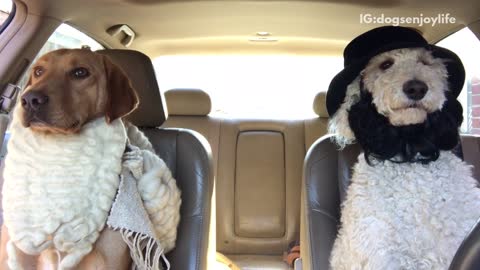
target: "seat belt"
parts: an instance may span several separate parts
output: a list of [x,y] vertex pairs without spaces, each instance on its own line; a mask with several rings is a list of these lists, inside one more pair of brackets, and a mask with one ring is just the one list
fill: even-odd
[[464,161],[473,166],[473,175],[476,180],[480,182],[480,135],[465,134],[461,136],[461,142],[463,151]]
[[13,108],[15,104],[17,96],[21,89],[16,85],[12,84],[8,84],[0,97],[0,138],[2,139],[2,143],[0,153],[0,158],[2,161],[6,153],[5,145],[8,140],[9,139],[5,137],[10,118],[9,115],[10,112]]

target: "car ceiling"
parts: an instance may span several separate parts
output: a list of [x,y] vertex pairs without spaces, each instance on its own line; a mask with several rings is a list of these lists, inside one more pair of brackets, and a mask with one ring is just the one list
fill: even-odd
[[[480,17],[480,0],[452,0],[401,0],[385,1],[381,0],[267,1],[240,1],[236,0],[212,1],[137,0],[22,0],[26,5],[30,14],[50,17],[69,24],[89,34],[98,40],[114,47],[119,47],[120,43],[105,32],[109,27],[119,24],[126,24],[134,30],[137,36],[130,48],[142,51],[152,57],[175,54],[272,54],[329,55],[340,55],[348,41],[363,32],[380,25],[375,24],[360,24],[360,14],[369,13],[373,15],[400,16],[434,16],[448,13],[457,19],[455,24],[415,27],[423,33],[428,40],[434,42],[475,21]],[[268,31],[277,42],[252,42],[248,40],[260,31]]]

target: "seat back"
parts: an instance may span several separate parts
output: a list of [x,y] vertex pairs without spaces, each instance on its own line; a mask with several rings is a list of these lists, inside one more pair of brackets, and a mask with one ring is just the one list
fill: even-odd
[[221,126],[221,131],[216,189],[217,205],[217,248],[220,252],[230,255],[248,254],[265,255],[281,255],[287,248],[290,242],[298,239],[299,231],[301,172],[304,153],[304,144],[303,121],[244,120],[225,120]]
[[340,219],[340,204],[344,195],[352,173],[351,168],[356,162],[361,150],[358,145],[352,145],[348,146],[342,151],[338,151],[338,147],[335,143],[331,141],[331,135],[326,135],[315,142],[307,153],[304,164],[302,190],[301,221],[301,253],[303,269],[329,269],[329,258],[331,249],[336,238]]
[[170,169],[182,194],[181,216],[179,224],[175,249],[168,253],[167,257],[173,269],[208,269],[207,264],[209,245],[209,235],[213,188],[213,165],[208,142],[199,134],[193,131],[182,129],[143,128],[142,130],[152,143],[156,152],[165,162]]
[[326,108],[326,92],[318,92],[314,99],[313,105],[313,109],[317,117],[305,120],[305,152],[309,149],[315,141],[326,134],[328,129],[328,121],[329,117]]
[[140,101],[139,109],[127,117],[129,121],[140,128],[150,140],[156,152],[165,162],[171,171],[181,192],[182,203],[180,211],[181,215],[175,248],[166,255],[169,260],[172,269],[189,270],[204,270],[209,269],[209,256],[215,252],[215,244],[210,233],[211,216],[211,207],[214,202],[214,177],[211,150],[206,140],[198,133],[183,129],[158,129],[166,119],[166,111],[163,96],[159,90],[152,63],[148,57],[139,52],[128,50],[104,50],[96,52],[106,55],[116,64],[122,68],[130,79],[133,87],[137,90]]
[[291,242],[299,239],[300,194],[302,163],[307,148],[317,139],[325,134],[327,120],[325,107],[324,92],[316,96],[313,106],[315,111],[320,116],[312,119],[288,121],[277,120],[245,119],[230,120],[208,116],[211,108],[211,102],[206,92],[196,89],[172,89],[165,93],[169,113],[169,117],[162,127],[179,127],[193,129],[204,135],[212,146],[216,174],[217,225],[217,248],[240,266],[247,269],[283,269],[287,267],[282,261],[281,256]]
[[217,168],[219,136],[220,134],[220,119],[214,118],[208,116],[211,110],[211,101],[209,95],[201,89],[172,89],[165,92],[165,97],[169,115],[166,121],[162,124],[162,128],[184,128],[196,131],[203,135],[209,143],[211,147],[214,166],[214,174],[216,175]]

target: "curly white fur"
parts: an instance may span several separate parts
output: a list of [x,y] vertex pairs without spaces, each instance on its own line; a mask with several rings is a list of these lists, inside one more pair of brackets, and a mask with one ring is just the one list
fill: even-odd
[[351,106],[357,102],[360,98],[360,75],[347,87],[346,95],[344,101],[340,107],[334,115],[330,120],[328,124],[328,132],[336,135],[332,139],[343,149],[347,145],[353,143],[355,140],[355,136],[353,132],[350,127],[348,119],[348,112]]
[[[423,48],[416,49],[399,49],[386,52],[372,58],[362,72],[363,78],[364,88],[372,94],[374,103],[379,113],[387,117],[392,125],[396,126],[421,123],[426,120],[427,114],[441,109],[446,99],[444,92],[448,90],[448,84],[447,80],[448,74],[443,59],[433,57],[430,51]],[[417,101],[409,99],[403,92],[403,86],[407,81],[416,79],[422,81],[428,86],[428,90],[426,94],[421,100]],[[387,60],[391,61],[392,66],[385,71],[380,68],[381,64]],[[414,104],[416,107],[409,107]]]
[[[358,77],[348,85],[344,101],[329,122],[329,133],[335,134],[333,140],[342,148],[355,141],[355,137],[349,125],[348,118],[348,110],[359,100],[360,92],[360,80],[363,75],[364,88],[372,94],[373,101],[379,113],[387,117],[392,125],[396,126],[420,123],[426,119],[428,113],[441,109],[445,100],[445,91],[448,91],[447,72],[442,59],[434,58],[430,52],[422,48],[417,49],[399,49],[386,52],[373,57]],[[423,99],[419,101],[410,100],[403,92],[403,84],[412,79],[420,80],[426,83],[429,90]],[[379,66],[386,60],[392,60],[393,64],[388,70],[382,70]],[[411,108],[411,105],[416,105],[416,108]]]
[[77,136],[35,133],[21,125],[18,117],[14,117],[11,128],[11,137],[9,141],[4,174],[3,201],[5,222],[11,239],[8,248],[8,263],[10,268],[17,269],[12,248],[12,244],[25,253],[36,255],[49,248],[54,248],[66,254],[60,261],[60,269],[73,267],[89,252],[104,226],[118,188],[121,169],[121,160],[126,144],[126,132],[121,120],[116,120],[108,125],[102,117],[87,124]]
[[407,269],[424,270],[447,269],[457,249],[472,227],[480,216],[480,191],[477,187],[478,183],[472,176],[471,167],[450,152],[442,152],[438,160],[425,165],[418,163],[404,163],[400,164],[388,161],[379,162],[373,166],[368,165],[362,155],[354,168],[354,173],[342,208],[341,227],[331,255],[331,269],[373,269]]

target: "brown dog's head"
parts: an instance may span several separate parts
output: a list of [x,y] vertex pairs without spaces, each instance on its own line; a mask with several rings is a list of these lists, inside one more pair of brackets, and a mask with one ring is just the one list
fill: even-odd
[[138,98],[129,80],[122,70],[114,64],[105,56],[83,49],[61,49],[46,54],[39,59],[32,67],[29,81],[20,99],[21,110],[20,115],[23,126],[38,131],[69,134],[78,132],[84,124],[93,119],[104,116],[109,123],[132,112],[138,106]]

